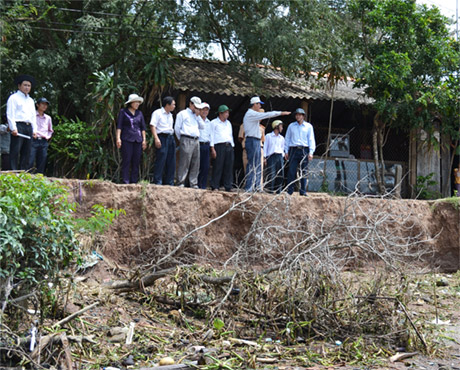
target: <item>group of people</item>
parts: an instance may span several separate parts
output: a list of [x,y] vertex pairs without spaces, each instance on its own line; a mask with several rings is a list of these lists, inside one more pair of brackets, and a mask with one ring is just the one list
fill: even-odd
[[[188,186],[197,189],[207,189],[211,159],[213,161],[212,172],[209,183],[211,190],[216,190],[223,186],[226,191],[231,191],[233,186],[234,146],[233,129],[229,117],[231,109],[226,105],[220,105],[217,109],[217,117],[211,121],[207,118],[210,111],[210,105],[196,96],[192,97],[187,108],[177,113],[174,123],[173,112],[177,104],[172,96],[165,96],[162,101],[162,107],[151,113],[150,126],[156,150],[153,179],[155,184],[176,185],[181,187]],[[273,131],[263,139],[265,128],[260,121],[271,118],[290,115],[289,111],[263,111],[261,97],[255,96],[250,99],[250,105],[244,116],[239,138],[243,145],[247,160],[244,190],[251,192],[263,190],[263,164],[267,166],[267,184],[270,191],[279,193],[283,190],[285,160],[289,160],[287,193],[292,195],[297,177],[297,172],[300,167],[300,195],[306,195],[306,179],[308,163],[313,157],[316,146],[313,126],[305,120],[306,112],[300,107],[295,112],[295,121],[289,125],[285,137],[281,135],[283,131],[283,121],[275,120],[272,124]],[[122,181],[127,184],[139,182],[139,166],[143,149],[147,148],[146,135],[146,125],[143,115],[138,109],[144,98],[132,93],[118,114],[116,142],[122,153]],[[178,151],[179,158],[176,169],[176,138],[179,146]]]
[[44,173],[46,165],[48,144],[54,132],[51,117],[45,113],[49,105],[49,101],[45,98],[38,99],[36,103],[30,96],[30,91],[35,84],[35,80],[32,76],[26,75],[20,75],[15,80],[18,90],[8,98],[7,103],[6,122],[0,124],[0,146],[2,157],[1,166],[2,170],[32,170],[34,167],[37,173]]

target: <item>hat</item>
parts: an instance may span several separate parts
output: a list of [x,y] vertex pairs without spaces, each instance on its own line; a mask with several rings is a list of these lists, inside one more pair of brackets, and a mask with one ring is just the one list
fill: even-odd
[[41,103],[45,103],[49,105],[50,104],[48,100],[44,97],[42,97],[38,99],[36,103],[37,105]]
[[203,108],[202,109],[206,108],[210,109],[210,105],[208,103],[204,102],[202,104]]
[[21,74],[16,77],[14,81],[16,85],[18,85],[22,84],[23,81],[29,81],[33,87],[36,83],[36,81],[32,76],[24,74]]
[[293,113],[296,114],[301,114],[305,116],[306,115],[305,111],[301,108],[297,108],[295,112]]
[[231,109],[229,109],[229,107],[225,105],[220,105],[218,109],[218,113],[221,113],[227,111],[231,111]]
[[204,108],[204,104],[203,106],[201,99],[198,97],[195,96],[191,98],[190,101],[197,109],[202,109]]
[[261,101],[260,98],[261,97],[256,96],[254,97],[252,97],[250,101],[250,104],[253,105],[257,103],[263,104],[265,103]]
[[143,101],[144,99],[136,94],[130,94],[128,98],[128,101],[125,102],[125,105],[129,104],[133,102],[138,102],[143,103]]
[[283,124],[283,121],[280,120],[276,120],[272,122],[272,126],[273,130],[278,127],[278,126]]

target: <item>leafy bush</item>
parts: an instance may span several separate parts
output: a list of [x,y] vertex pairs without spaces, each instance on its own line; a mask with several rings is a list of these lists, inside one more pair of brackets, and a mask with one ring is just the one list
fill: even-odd
[[426,176],[418,176],[416,182],[415,189],[416,197],[419,199],[428,200],[433,199],[437,199],[441,197],[440,191],[431,190],[434,186],[439,185],[437,181],[432,179],[435,173],[431,173]]
[[1,299],[7,298],[11,289],[24,292],[29,290],[33,287],[38,288],[45,282],[52,282],[57,276],[58,272],[76,258],[78,253],[78,243],[74,234],[75,223],[72,214],[74,210],[74,205],[68,201],[65,189],[58,184],[52,182],[41,176],[33,176],[29,174],[2,174],[0,178],[0,285]]

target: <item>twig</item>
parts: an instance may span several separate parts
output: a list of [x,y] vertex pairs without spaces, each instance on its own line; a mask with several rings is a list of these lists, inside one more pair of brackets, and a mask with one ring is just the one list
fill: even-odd
[[98,305],[101,302],[96,302],[92,304],[72,314],[56,323],[52,326],[53,328],[59,326],[61,326],[66,323],[70,321],[76,317],[89,310]]

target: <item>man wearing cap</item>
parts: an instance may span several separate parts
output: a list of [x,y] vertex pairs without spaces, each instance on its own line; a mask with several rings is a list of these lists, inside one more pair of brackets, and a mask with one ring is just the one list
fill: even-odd
[[305,111],[299,107],[295,112],[296,122],[292,122],[288,127],[285,139],[285,159],[289,160],[288,177],[288,194],[292,195],[294,188],[294,182],[296,181],[297,169],[300,165],[301,170],[300,185],[300,196],[306,196],[306,180],[308,165],[309,161],[313,159],[313,155],[316,145],[313,127],[310,123],[305,121]]
[[281,133],[283,129],[283,122],[280,120],[275,120],[272,124],[273,131],[266,135],[264,147],[264,159],[267,170],[267,183],[269,191],[272,192],[280,193],[282,189],[284,178],[284,148],[285,140]]
[[211,186],[212,190],[218,190],[222,181],[226,191],[231,191],[233,183],[234,146],[233,129],[231,124],[228,119],[230,110],[225,104],[218,107],[218,117],[211,121],[212,128],[211,135],[211,156],[214,160],[213,167],[213,171],[211,181]]
[[150,124],[152,134],[154,138],[156,151],[154,169],[153,183],[159,185],[163,184],[168,185],[174,185],[174,178],[176,162],[176,145],[174,137],[174,127],[173,129],[174,122],[172,112],[174,111],[176,104],[174,99],[170,96],[163,97],[162,106],[163,107],[156,110],[152,113]]
[[257,95],[250,100],[250,107],[243,118],[243,122],[246,140],[245,141],[245,145],[248,161],[246,176],[245,191],[259,191],[261,190],[260,186],[262,177],[261,174],[261,133],[259,127],[259,121],[265,119],[283,115],[289,115],[291,112],[283,111],[259,112],[259,111],[263,103]]
[[204,124],[199,114],[203,106],[200,98],[195,96],[190,99],[189,107],[179,112],[176,118],[175,131],[176,136],[179,141],[179,161],[177,171],[177,182],[179,186],[184,187],[187,176],[189,179],[190,187],[198,189],[198,178],[200,162],[200,149],[199,142],[200,128],[204,128]]
[[46,164],[48,143],[54,131],[53,130],[51,117],[45,113],[49,105],[49,101],[43,97],[37,100],[37,111],[36,115],[37,131],[36,137],[32,139],[30,162],[29,166],[31,169],[36,161],[36,172],[39,173],[44,174]]
[[210,111],[210,107],[208,103],[203,102],[203,107],[200,111],[200,115],[202,120],[203,120],[204,128],[200,128],[200,135],[199,139],[200,147],[200,166],[198,180],[198,186],[202,189],[206,189],[210,165],[210,151],[211,129],[211,121],[207,117]]
[[36,80],[33,77],[26,75],[20,75],[14,80],[18,87],[18,91],[10,96],[7,102],[7,117],[9,128],[11,132],[10,155],[11,170],[28,170],[30,162],[31,140],[36,137],[36,114],[34,101],[29,94]]

